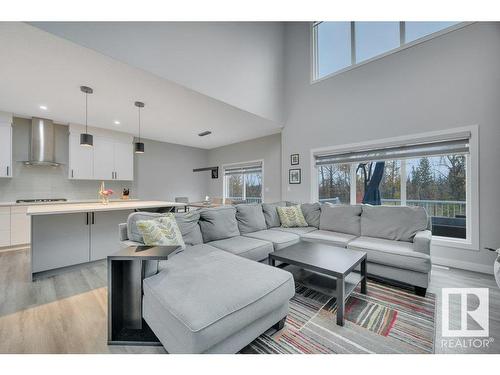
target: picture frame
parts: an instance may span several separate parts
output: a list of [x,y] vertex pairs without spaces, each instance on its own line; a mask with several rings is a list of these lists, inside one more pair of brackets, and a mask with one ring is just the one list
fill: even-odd
[[291,154],[290,159],[291,166],[292,165],[299,165],[300,160],[299,158],[299,154]]
[[301,169],[299,168],[295,169],[289,169],[289,184],[301,184]]

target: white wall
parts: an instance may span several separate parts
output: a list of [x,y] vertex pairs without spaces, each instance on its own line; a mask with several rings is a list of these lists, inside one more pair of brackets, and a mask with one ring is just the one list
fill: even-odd
[[281,134],[277,134],[268,136],[209,150],[208,155],[208,166],[219,166],[219,179],[210,179],[209,171],[206,175],[209,180],[209,192],[211,197],[223,197],[223,176],[222,165],[227,164],[244,162],[258,160],[264,160],[264,183],[263,190],[265,202],[275,202],[281,200],[281,181],[280,177],[281,167]]
[[283,56],[284,24],[275,22],[107,22],[34,22],[33,25],[131,65],[145,70],[199,92],[270,120],[282,122],[283,76]]
[[[423,132],[479,124],[480,169],[479,173],[480,209],[480,247],[500,247],[500,202],[498,195],[500,180],[500,169],[497,164],[500,159],[500,70],[497,65],[500,60],[500,23],[478,23],[418,45],[315,84],[310,84],[310,35],[308,23],[291,23],[286,25],[285,46],[286,71],[285,76],[285,100],[286,122],[282,135],[283,159],[282,179],[283,183],[283,199],[308,201],[310,196],[310,150],[314,148],[353,143]],[[456,264],[478,264],[478,269],[486,270],[492,267],[494,255],[484,250],[472,251],[452,249],[437,249],[432,251],[434,257],[443,257]],[[288,185],[288,159],[290,154],[299,152],[301,157],[302,185]]]
[[177,197],[187,197],[192,201],[199,201],[208,194],[208,177],[203,173],[194,173],[192,169],[206,166],[208,151],[202,149],[166,143],[143,139],[145,146],[145,153],[140,155],[135,155],[135,176],[138,195],[139,199],[165,200],[172,201]]

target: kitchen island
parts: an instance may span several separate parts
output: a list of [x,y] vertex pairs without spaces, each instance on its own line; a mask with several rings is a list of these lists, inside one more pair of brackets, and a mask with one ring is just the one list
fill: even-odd
[[55,204],[30,206],[27,211],[27,215],[31,216],[31,276],[33,280],[42,276],[49,276],[63,271],[69,267],[103,259],[120,249],[120,244],[117,224],[126,222],[128,215],[136,210],[175,208],[186,204],[162,201],[117,201],[106,204],[100,203]]

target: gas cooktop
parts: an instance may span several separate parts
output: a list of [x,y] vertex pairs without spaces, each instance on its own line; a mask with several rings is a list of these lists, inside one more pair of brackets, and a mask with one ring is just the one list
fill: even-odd
[[22,199],[16,200],[16,203],[41,203],[60,202],[65,202],[68,200],[64,198],[57,198],[55,199]]

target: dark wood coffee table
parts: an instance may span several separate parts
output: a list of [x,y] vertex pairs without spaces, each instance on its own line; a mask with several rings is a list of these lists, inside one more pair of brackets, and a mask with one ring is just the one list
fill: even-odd
[[[288,264],[294,265],[313,272],[333,277],[336,279],[337,314],[337,325],[344,326],[344,318],[345,302],[357,285],[361,282],[361,293],[366,294],[367,285],[366,268],[366,261],[367,257],[365,252],[343,248],[325,244],[302,241],[296,244],[269,254],[269,264],[274,267],[276,260]],[[348,283],[345,278],[355,274],[351,272],[360,264],[360,271],[359,277],[350,277]]]

